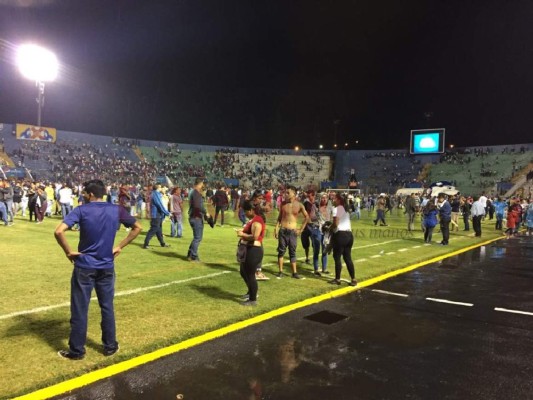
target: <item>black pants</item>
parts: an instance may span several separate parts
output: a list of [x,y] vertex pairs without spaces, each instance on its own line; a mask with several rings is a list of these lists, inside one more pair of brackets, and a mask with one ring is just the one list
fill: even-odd
[[340,280],[342,267],[341,257],[342,257],[346,265],[351,278],[353,281],[355,278],[355,270],[351,255],[351,251],[353,244],[354,240],[353,235],[351,231],[339,231],[334,234],[333,241],[333,256],[335,263],[335,279]]
[[468,231],[470,230],[469,221],[469,214],[467,213],[463,213],[463,219],[465,227],[464,231]]
[[155,234],[162,247],[165,244],[162,233],[162,218],[158,217],[155,218],[151,218],[150,223],[150,228],[147,234],[144,242],[144,246],[148,246],[150,241]]
[[226,205],[222,206],[216,206],[215,208],[215,212],[214,223],[216,224],[219,212],[221,215],[221,225],[224,225],[224,212],[226,208]]
[[481,215],[479,216],[473,216],[472,219],[473,228],[475,232],[475,236],[480,237],[482,232],[481,229],[481,221],[482,217]]
[[440,226],[443,239],[441,243],[444,244],[448,244],[449,240],[449,230],[450,220],[445,220],[441,219],[440,222]]
[[435,227],[425,227],[424,234],[424,240],[426,243],[430,243],[432,239],[432,235],[434,228]]
[[256,273],[257,268],[261,266],[262,261],[263,257],[263,248],[256,246],[252,246],[247,249],[245,262],[240,264],[240,273],[247,286],[250,301],[256,301],[258,288],[256,277],[255,273]]

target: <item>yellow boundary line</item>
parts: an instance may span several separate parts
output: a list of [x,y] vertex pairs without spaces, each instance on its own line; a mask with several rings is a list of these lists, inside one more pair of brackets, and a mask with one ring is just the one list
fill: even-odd
[[54,385],[13,399],[14,400],[30,400],[46,399],[57,396],[129,370],[142,365],[220,337],[301,308],[348,294],[352,292],[413,270],[497,241],[505,237],[500,237],[470,246],[424,261],[360,282],[357,287],[349,287],[340,289],[304,300],[300,302],[282,307],[278,309],[230,325],[161,349],[112,365]]

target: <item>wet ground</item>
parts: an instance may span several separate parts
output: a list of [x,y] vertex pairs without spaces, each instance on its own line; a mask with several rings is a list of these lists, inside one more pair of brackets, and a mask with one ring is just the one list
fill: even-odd
[[533,236],[503,240],[391,279],[342,297],[304,308],[162,359],[57,398],[66,399],[176,399],[181,395],[184,400],[214,399],[533,399]]

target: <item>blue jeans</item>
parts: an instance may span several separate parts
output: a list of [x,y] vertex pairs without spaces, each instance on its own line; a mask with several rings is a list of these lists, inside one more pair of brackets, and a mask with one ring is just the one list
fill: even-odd
[[182,237],[182,214],[174,214],[170,221],[171,221],[171,237],[178,237],[178,238]]
[[13,222],[13,200],[5,200],[5,205],[7,213],[9,217],[9,221],[12,222]]
[[204,226],[202,218],[190,218],[189,221],[191,227],[193,231],[193,239],[189,247],[188,252],[188,257],[193,258],[191,259],[199,260],[198,249],[203,237],[203,230]]
[[61,203],[61,209],[62,217],[65,218],[72,210],[72,206],[69,204],[65,203]]
[[5,204],[3,201],[0,201],[0,213],[2,217],[2,219],[5,225],[9,225],[8,224],[7,212]]
[[313,250],[313,261],[314,271],[318,271],[319,267],[318,261],[321,250],[322,252],[322,257],[321,261],[322,271],[327,271],[327,254],[325,254],[323,242],[323,237],[322,233],[318,227],[306,226],[305,231],[301,235],[302,246],[305,248],[309,248],[309,242],[310,240]]
[[113,304],[114,294],[115,273],[114,268],[100,269],[91,269],[74,267],[71,280],[71,321],[70,319],[71,331],[69,341],[69,346],[70,352],[76,355],[80,355],[85,354],[85,346],[87,334],[88,316],[88,312],[91,295],[93,288],[95,289],[101,311],[101,318],[102,340],[104,346],[104,350],[113,350],[117,348],[115,321]]
[[243,209],[241,207],[238,212],[238,217],[240,221],[241,221],[243,225],[246,224],[246,217]]

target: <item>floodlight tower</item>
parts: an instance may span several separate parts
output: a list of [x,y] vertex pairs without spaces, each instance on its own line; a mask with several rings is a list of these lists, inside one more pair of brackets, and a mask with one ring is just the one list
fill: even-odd
[[37,126],[41,126],[41,115],[44,104],[44,96],[45,82],[53,81],[57,77],[58,69],[58,62],[56,56],[50,51],[44,48],[31,44],[19,46],[17,53],[17,62],[19,69],[23,76],[36,82],[36,86],[38,89],[38,96],[36,100],[38,104]]

